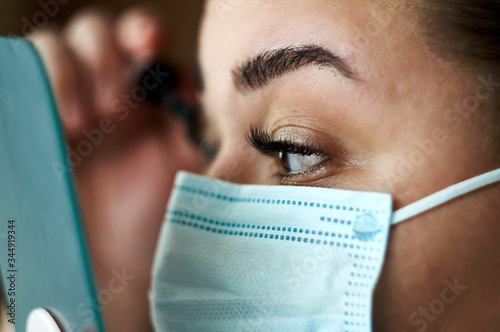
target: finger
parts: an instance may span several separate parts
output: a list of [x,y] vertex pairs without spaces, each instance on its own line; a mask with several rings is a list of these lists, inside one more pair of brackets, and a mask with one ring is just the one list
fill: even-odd
[[83,12],[79,13],[75,18],[71,20],[63,37],[69,47],[75,56],[88,71],[88,75],[87,79],[91,82],[94,106],[100,116],[112,114],[114,102],[119,101],[121,93],[126,90],[130,80],[130,74],[127,70],[126,62],[118,50],[114,36],[113,23],[110,16],[100,9],[88,9]]
[[39,30],[27,37],[34,45],[41,57],[52,85],[53,90],[61,117],[68,136],[74,136],[84,127],[88,120],[83,111],[85,98],[85,90],[81,75],[74,60],[64,47],[61,42],[58,31],[53,28]]
[[170,43],[170,35],[168,31],[168,24],[166,18],[161,15],[159,9],[153,6],[147,6],[141,5],[126,11],[117,18],[116,25],[116,39],[120,48],[138,68],[149,64],[153,61],[158,60],[165,52]]

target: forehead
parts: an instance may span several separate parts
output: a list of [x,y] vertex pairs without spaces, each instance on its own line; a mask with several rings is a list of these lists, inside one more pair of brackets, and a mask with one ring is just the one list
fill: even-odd
[[[381,67],[390,66],[394,63],[408,63],[407,53],[416,48],[412,11],[407,1],[375,0],[354,1],[350,0],[300,0],[295,1],[271,0],[209,0],[206,5],[200,40],[199,55],[203,76],[210,93],[210,98],[219,102],[231,95],[232,84],[231,69],[252,57],[267,50],[294,45],[318,44],[331,50],[343,58],[357,71],[363,76],[384,71]],[[404,74],[404,68],[398,68],[400,74]]]
[[355,66],[359,57],[363,62],[366,55],[371,56],[382,51],[392,50],[392,57],[400,55],[408,48],[416,45],[416,28],[415,11],[407,0],[394,1],[390,0],[361,0],[357,1],[347,0],[300,0],[296,1],[270,0],[208,0],[206,5],[200,40],[200,61],[203,66],[208,63],[219,70],[227,70],[252,56],[273,48],[305,44],[316,44],[328,47]]
[[406,0],[397,1],[387,0],[360,0],[356,1],[348,0],[301,0],[297,1],[269,0],[207,0],[202,33],[201,47],[202,52],[207,48],[205,43],[216,44],[225,48],[220,51],[228,51],[238,48],[241,54],[246,55],[267,49],[278,44],[282,45],[287,43],[334,42],[336,46],[337,51],[343,53],[354,52],[354,48],[366,47],[372,41],[391,32],[391,39],[398,39],[407,31],[412,20],[407,20],[410,14],[409,5]]

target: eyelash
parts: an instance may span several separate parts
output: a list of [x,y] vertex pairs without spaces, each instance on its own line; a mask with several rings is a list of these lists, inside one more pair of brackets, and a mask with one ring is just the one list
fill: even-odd
[[[247,141],[256,149],[260,152],[271,157],[275,157],[277,153],[286,153],[304,156],[319,155],[324,155],[323,150],[325,148],[313,143],[306,143],[300,144],[294,143],[290,136],[280,140],[275,140],[271,137],[267,128],[263,128],[258,126],[252,125],[249,134],[247,134]],[[293,173],[279,173],[274,175],[280,180],[283,179],[289,179],[294,177],[298,177],[306,173],[312,171],[310,170]]]

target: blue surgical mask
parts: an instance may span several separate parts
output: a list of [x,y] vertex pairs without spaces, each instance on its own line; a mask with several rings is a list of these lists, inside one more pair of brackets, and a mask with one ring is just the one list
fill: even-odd
[[383,264],[391,224],[405,220],[461,195],[500,180],[500,170],[496,170],[448,188],[393,213],[391,196],[387,194],[340,190],[336,189],[286,186],[238,185],[181,172],[177,176],[160,236],[154,263],[150,302],[153,324],[158,331],[372,331],[371,319],[373,292]]

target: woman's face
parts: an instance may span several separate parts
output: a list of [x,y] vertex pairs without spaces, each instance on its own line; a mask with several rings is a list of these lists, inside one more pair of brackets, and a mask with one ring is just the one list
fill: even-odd
[[[208,0],[202,28],[199,53],[204,87],[202,99],[206,121],[206,139],[218,151],[206,170],[209,175],[233,182],[315,186],[392,193],[396,209],[458,182],[492,169],[487,146],[482,138],[482,108],[472,101],[485,99],[492,88],[483,80],[463,74],[454,66],[446,63],[426,47],[426,41],[416,23],[416,11],[405,1],[317,1],[298,1],[258,0],[246,1]],[[487,240],[492,231],[499,236],[499,226],[473,227],[472,211],[477,216],[489,193],[487,189],[423,215],[392,229],[384,271],[377,287],[374,306],[375,326],[385,331],[409,328],[412,314],[440,295],[445,279],[467,285],[468,290],[436,320],[428,319],[429,326],[453,326],[468,305],[482,306],[472,289],[482,283],[471,277],[484,259],[478,253],[491,249],[494,244]],[[249,144],[247,136],[264,150],[269,153],[260,153]],[[475,243],[476,255],[463,243]]]

